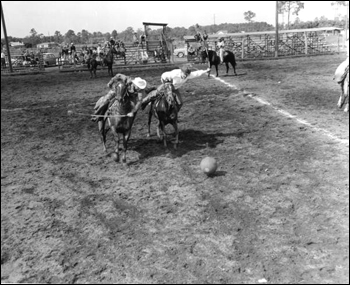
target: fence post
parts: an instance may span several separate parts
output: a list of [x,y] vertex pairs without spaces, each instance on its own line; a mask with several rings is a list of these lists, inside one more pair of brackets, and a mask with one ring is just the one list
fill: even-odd
[[305,54],[308,54],[308,47],[307,36],[306,32],[304,32],[304,36],[305,48]]
[[245,39],[243,37],[242,40],[242,59],[244,59],[244,47],[245,49],[244,44]]
[[170,61],[173,65],[174,63],[174,53],[173,44],[170,40],[168,43],[169,47],[170,57]]

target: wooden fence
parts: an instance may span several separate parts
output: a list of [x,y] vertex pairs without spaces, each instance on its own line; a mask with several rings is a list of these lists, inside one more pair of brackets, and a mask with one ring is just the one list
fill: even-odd
[[[278,46],[278,57],[291,56],[302,56],[320,54],[326,54],[340,51],[340,45],[339,28],[321,28],[319,29],[291,30],[287,31],[282,31],[279,33]],[[274,32],[268,31],[269,32],[247,33],[242,33],[218,35],[210,35],[207,41],[208,48],[212,50],[217,50],[216,46],[220,38],[224,38],[225,44],[225,49],[234,52],[237,59],[254,59],[271,58],[276,56],[275,44],[276,36]],[[186,36],[185,41],[188,47],[197,43],[194,37]],[[188,55],[188,61],[200,61],[199,57],[198,53],[193,55]]]
[[[118,56],[114,58],[114,65],[121,66],[125,66],[144,65],[171,63],[171,50],[172,52],[171,42],[167,43],[167,49],[163,49],[164,56],[157,56],[155,52],[159,44],[159,41],[148,41],[141,44],[136,44],[129,42],[125,43],[126,52],[125,53],[125,58]],[[40,72],[45,70],[43,59],[43,53],[53,53],[58,59],[61,51],[61,48],[43,48],[37,49],[15,48],[11,48],[10,51],[12,61],[13,72],[17,74],[19,73]],[[83,62],[82,50],[77,47],[77,54],[79,59],[80,59],[78,64],[74,64],[72,58],[68,56],[67,59],[57,61],[59,70],[68,69],[74,69],[87,70],[87,66]],[[34,53],[36,58],[38,59],[36,64],[23,64],[25,60],[24,56],[25,52]],[[10,74],[8,62],[8,57],[6,54],[6,66],[1,68],[1,74]],[[143,55],[147,55],[148,59],[145,62]],[[168,54],[164,53],[169,50]]]

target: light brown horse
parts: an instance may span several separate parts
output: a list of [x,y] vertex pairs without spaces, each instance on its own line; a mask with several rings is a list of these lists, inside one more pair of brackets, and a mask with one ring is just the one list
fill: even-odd
[[103,143],[103,147],[105,152],[107,152],[106,145],[106,135],[109,129],[111,129],[114,138],[115,144],[116,161],[119,162],[120,158],[120,151],[119,147],[120,143],[120,135],[123,139],[123,155],[122,160],[124,164],[126,161],[126,156],[128,140],[130,139],[131,131],[136,114],[136,112],[133,117],[126,116],[135,108],[137,97],[137,95],[129,94],[127,86],[125,82],[119,82],[116,88],[116,95],[114,101],[109,109],[106,114],[106,117],[99,119],[98,124],[101,139]]

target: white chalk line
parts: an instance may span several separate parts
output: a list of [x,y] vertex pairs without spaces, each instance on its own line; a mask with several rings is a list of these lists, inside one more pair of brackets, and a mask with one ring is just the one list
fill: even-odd
[[[298,118],[297,116],[293,115],[286,111],[282,109],[280,109],[274,106],[270,103],[263,99],[255,95],[249,94],[250,95],[246,95],[251,98],[264,105],[270,106],[271,107],[279,113],[285,117],[294,119],[299,123],[307,126],[311,128],[316,131],[320,132],[324,134],[330,138],[340,143],[346,144],[348,145],[350,140],[346,139],[342,139],[338,137],[332,133],[322,128],[316,127],[314,126],[310,123],[303,119]],[[211,75],[214,79],[219,81],[231,88],[234,88],[235,90],[239,90],[235,85],[228,83],[222,79]]]

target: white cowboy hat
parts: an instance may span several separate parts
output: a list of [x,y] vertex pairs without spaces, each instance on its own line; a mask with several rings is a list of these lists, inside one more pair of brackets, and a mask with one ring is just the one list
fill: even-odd
[[145,89],[147,84],[147,82],[141,78],[140,77],[136,77],[133,81],[132,79],[132,83],[136,85],[137,87],[141,89]]

